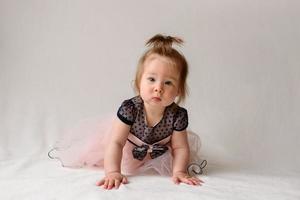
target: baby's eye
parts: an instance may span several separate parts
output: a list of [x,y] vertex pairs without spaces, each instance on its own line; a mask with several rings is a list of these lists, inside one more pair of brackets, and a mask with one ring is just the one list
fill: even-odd
[[171,85],[174,84],[170,81],[165,81],[165,84],[167,85]]
[[156,80],[152,77],[148,77],[150,78],[146,78],[151,82],[154,82]]

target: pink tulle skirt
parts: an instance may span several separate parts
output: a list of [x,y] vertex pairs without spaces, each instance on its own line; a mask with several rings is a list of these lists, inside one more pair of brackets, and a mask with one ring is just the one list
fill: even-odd
[[[64,167],[79,168],[85,167],[90,168],[104,168],[104,157],[106,148],[112,134],[111,129],[113,121],[118,119],[115,117],[106,117],[99,119],[91,119],[83,121],[79,124],[79,126],[72,129],[63,134],[62,138],[57,141],[53,149],[50,150],[48,154],[50,158],[59,160]],[[169,150],[162,155],[152,160],[149,156],[146,156],[144,160],[141,161],[133,158],[132,154],[132,150],[135,146],[131,143],[127,141],[123,149],[123,154],[121,164],[122,174],[131,175],[148,171],[155,171],[161,175],[170,176],[172,173],[172,150],[169,144]],[[200,157],[199,153],[200,147],[200,139],[198,135],[188,130],[188,138],[190,149],[190,163],[200,162]]]

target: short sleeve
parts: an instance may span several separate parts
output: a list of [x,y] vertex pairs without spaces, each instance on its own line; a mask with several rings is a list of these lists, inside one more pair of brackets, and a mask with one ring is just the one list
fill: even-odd
[[136,113],[134,103],[130,100],[125,100],[121,105],[119,109],[118,110],[117,115],[119,119],[123,122],[128,125],[132,125],[134,122]]
[[175,115],[174,125],[173,126],[174,130],[178,131],[182,131],[186,129],[188,125],[188,114],[186,109],[180,107],[177,111]]

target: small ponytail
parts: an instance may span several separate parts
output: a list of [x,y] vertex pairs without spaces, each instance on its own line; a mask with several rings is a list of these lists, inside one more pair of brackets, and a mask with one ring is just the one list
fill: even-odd
[[146,42],[146,46],[151,47],[155,49],[161,49],[161,51],[165,53],[168,52],[172,51],[172,47],[173,43],[174,43],[180,46],[181,45],[183,44],[183,40],[182,39],[178,37],[166,36],[159,34],[157,34],[151,38]]

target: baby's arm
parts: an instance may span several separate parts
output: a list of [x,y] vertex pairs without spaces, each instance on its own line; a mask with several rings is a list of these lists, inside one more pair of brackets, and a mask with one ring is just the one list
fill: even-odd
[[189,161],[190,153],[187,137],[187,133],[185,129],[184,131],[174,131],[171,142],[173,152],[173,174],[172,178],[174,182],[174,183],[178,184],[181,182],[192,185],[202,185],[200,184],[204,182],[196,177],[190,177],[187,173],[187,166]]
[[111,135],[112,134],[111,138],[108,145],[106,149],[104,161],[105,177],[97,183],[98,186],[102,186],[106,189],[118,188],[119,187],[121,183],[125,184],[128,182],[126,177],[125,176],[121,174],[121,167],[122,151],[127,139],[129,132],[130,127],[118,119],[117,118],[113,124]]

